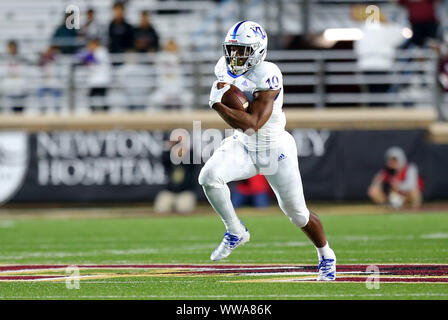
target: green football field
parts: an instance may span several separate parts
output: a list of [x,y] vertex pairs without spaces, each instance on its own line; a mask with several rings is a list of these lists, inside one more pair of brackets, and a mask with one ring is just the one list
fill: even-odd
[[251,242],[237,249],[224,261],[213,263],[209,260],[210,254],[219,243],[225,230],[219,218],[210,212],[187,216],[122,215],[89,217],[89,214],[37,216],[9,213],[0,217],[0,299],[280,299],[448,299],[448,212],[402,212],[372,213],[347,211],[347,214],[320,214],[330,243],[338,257],[338,281],[331,283],[314,282],[317,256],[314,248],[301,231],[294,226],[275,207],[266,211],[243,210],[241,216],[251,233]]

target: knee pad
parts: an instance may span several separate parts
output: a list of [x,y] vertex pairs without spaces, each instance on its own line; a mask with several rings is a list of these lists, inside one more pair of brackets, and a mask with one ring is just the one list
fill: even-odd
[[310,212],[307,210],[302,211],[294,212],[294,214],[288,214],[289,217],[291,222],[297,226],[301,228],[305,227],[308,224],[309,220],[309,213]]
[[214,168],[203,167],[200,172],[198,179],[199,184],[204,187],[214,187],[218,188],[223,186],[225,184],[224,183],[220,177],[217,170]]

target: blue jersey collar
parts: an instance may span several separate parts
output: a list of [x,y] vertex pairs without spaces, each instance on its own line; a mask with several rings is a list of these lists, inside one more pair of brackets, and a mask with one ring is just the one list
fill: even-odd
[[232,77],[233,78],[237,78],[243,75],[243,74],[238,75],[234,75],[228,68],[227,71],[228,75]]

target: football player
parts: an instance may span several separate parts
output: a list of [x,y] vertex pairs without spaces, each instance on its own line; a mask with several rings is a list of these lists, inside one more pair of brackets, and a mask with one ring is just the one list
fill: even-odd
[[[326,240],[322,224],[318,216],[308,210],[305,202],[298,164],[298,158],[295,140],[285,129],[286,118],[282,110],[284,92],[282,74],[280,70],[275,64],[265,61],[268,40],[266,32],[259,24],[251,21],[240,21],[230,28],[223,44],[223,55],[216,64],[215,71],[218,80],[213,83],[208,104],[231,126],[236,129],[233,136],[226,138],[203,167],[199,176],[199,182],[202,186],[208,201],[224,222],[226,229],[223,240],[210,256],[211,260],[216,261],[226,258],[237,247],[249,241],[250,235],[247,229],[238,218],[232,205],[228,182],[247,179],[260,173],[265,175],[278,200],[279,206],[292,223],[301,228],[313,243],[316,248],[319,260],[317,280],[334,280],[336,276],[336,256]],[[218,90],[217,82],[231,83],[245,93],[250,103],[246,111],[231,108],[221,103],[221,99],[230,86],[227,85]]]

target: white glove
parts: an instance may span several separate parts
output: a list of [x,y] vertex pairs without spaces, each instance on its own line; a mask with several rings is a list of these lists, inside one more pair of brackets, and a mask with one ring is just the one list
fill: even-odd
[[218,103],[216,102],[221,102],[221,100],[226,91],[230,89],[230,85],[228,84],[223,87],[220,89],[217,88],[217,85],[219,81],[218,80],[213,83],[210,94],[209,103],[210,108],[212,108],[213,104]]

